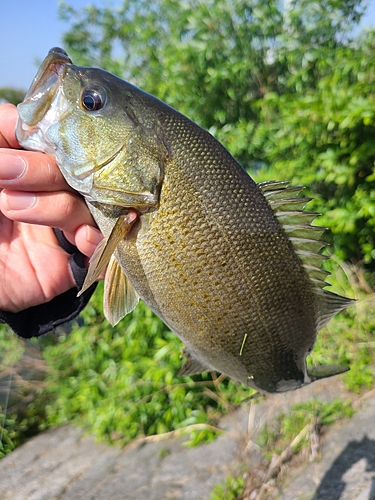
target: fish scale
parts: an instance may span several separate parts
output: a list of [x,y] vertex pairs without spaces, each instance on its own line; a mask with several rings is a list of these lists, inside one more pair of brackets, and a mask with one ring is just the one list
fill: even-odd
[[318,252],[324,245],[319,239],[323,229],[310,225],[317,214],[302,211],[309,198],[298,197],[302,187],[290,187],[288,182],[270,181],[257,185],[222,145],[208,133],[187,118],[152,96],[103,70],[74,66],[63,49],[56,48],[51,50],[38,72],[23,103],[19,105],[18,140],[23,147],[53,154],[68,183],[83,195],[94,218],[105,237],[91,259],[87,277],[80,293],[96,280],[108,263],[104,291],[104,313],[113,325],[134,308],[140,298],[183,340],[186,360],[180,371],[181,375],[216,369],[262,392],[275,392],[295,389],[316,379],[344,372],[348,367],[336,366],[316,367],[308,373],[305,359],[313,347],[318,331],[333,315],[353,302],[324,289],[326,272],[321,268],[325,258]]
[[[272,306],[286,291],[280,286],[285,276],[283,272],[270,273],[268,268],[278,257],[280,246],[272,245],[272,239],[258,214],[262,211],[257,200],[261,199],[271,227],[279,241],[283,236],[281,226],[274,217],[255,185],[248,177],[234,176],[223,161],[210,161],[210,153],[205,143],[196,139],[196,151],[204,150],[197,157],[205,157],[203,184],[199,183],[196,174],[192,180],[188,174],[192,169],[192,159],[184,172],[179,168],[177,156],[174,165],[167,165],[159,209],[149,217],[153,219],[144,235],[138,233],[137,246],[147,276],[152,276],[152,290],[163,316],[168,318],[168,323],[172,330],[185,333],[180,337],[189,345],[188,339],[198,337],[195,344],[200,356],[207,350],[207,337],[212,341],[208,349],[211,355],[209,359],[204,359],[205,364],[220,371],[225,371],[229,361],[233,364],[242,364],[241,369],[248,372],[247,376],[258,369],[256,359],[269,371],[283,356],[282,341],[275,342],[275,337],[282,337],[296,331],[295,325],[285,321],[285,308]],[[177,247],[184,247],[182,267],[189,261],[190,281],[184,283],[176,272],[176,255],[168,240],[171,233],[179,239]],[[254,356],[254,349],[247,349],[239,356],[243,338],[247,333],[252,344],[268,336],[273,336],[267,351],[262,347],[263,356]],[[268,249],[267,260],[262,254],[258,257],[259,263],[252,255],[254,248],[254,240],[257,236],[261,238],[258,245]],[[272,309],[276,311],[273,330],[268,320],[266,327],[261,328],[266,319],[259,317],[259,311],[267,311],[272,314]],[[187,298],[194,296],[194,301],[190,305],[190,312],[180,316]],[[243,218],[243,213],[250,204],[254,206],[252,218]],[[201,258],[196,258],[195,252],[189,249],[189,242],[194,242],[195,247],[201,249]],[[302,281],[308,281],[300,266],[294,266]],[[183,145],[189,145],[189,129],[184,134]],[[177,133],[181,133],[184,122],[171,128]],[[228,190],[232,195],[228,203],[222,203]],[[224,251],[227,264],[224,269],[220,264]],[[216,331],[221,331],[222,345],[217,342]],[[158,257],[152,244],[157,238],[158,244]],[[249,325],[259,325],[257,331],[249,329]],[[202,325],[196,320],[200,317],[206,318]],[[306,318],[303,319],[303,328],[306,335]],[[264,360],[267,356],[273,362],[265,364]],[[181,228],[189,230],[184,238]],[[185,186],[182,199],[180,185]],[[210,300],[207,302],[207,288],[210,292]],[[207,271],[197,273],[196,267]],[[214,267],[208,266],[209,262],[216,262]],[[270,281],[274,281],[272,289],[270,294]],[[301,296],[294,298],[301,304]],[[223,346],[227,355],[223,360]],[[179,154],[184,157],[184,151],[179,149]],[[203,200],[200,207],[196,198]],[[279,328],[281,320],[286,327]],[[217,351],[217,355],[213,358],[212,351]],[[126,269],[129,277],[132,269]],[[199,282],[193,281],[199,274]],[[225,300],[225,310],[223,310],[223,296]],[[199,335],[206,336],[200,342]],[[167,207],[171,207],[172,218]],[[220,214],[220,219],[216,219],[216,214]],[[239,267],[243,271],[238,275]],[[230,332],[235,332],[234,339]],[[287,243],[289,254],[291,249]]]

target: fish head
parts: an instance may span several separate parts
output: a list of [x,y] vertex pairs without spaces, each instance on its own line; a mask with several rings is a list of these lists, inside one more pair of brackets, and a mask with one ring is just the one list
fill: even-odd
[[55,156],[61,171],[69,185],[84,195],[87,200],[116,206],[141,208],[156,205],[162,176],[159,144],[149,131],[145,131],[142,120],[138,120],[137,115],[141,115],[136,88],[112,74],[100,69],[75,66],[63,49],[53,47],[41,65],[23,102],[18,105],[19,120],[16,129],[16,135],[19,142],[25,149],[40,151]]

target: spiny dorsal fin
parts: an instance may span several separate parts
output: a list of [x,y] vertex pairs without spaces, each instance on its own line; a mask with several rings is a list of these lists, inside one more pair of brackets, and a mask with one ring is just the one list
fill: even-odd
[[[286,188],[290,185],[290,181],[282,181],[268,180],[270,181],[266,181],[259,183],[258,182],[258,186],[262,191],[265,196],[268,191],[273,191]],[[301,186],[299,190],[300,192],[303,188]]]
[[284,225],[284,224],[296,226],[301,225],[308,225],[312,223],[312,222],[319,214],[315,212],[297,211],[285,210],[283,205],[280,211],[281,205],[279,208],[275,211],[277,215],[279,221]]
[[313,199],[308,197],[304,197],[302,198],[294,198],[275,200],[269,200],[270,205],[272,206],[273,210],[277,210],[278,206],[282,206],[283,210],[288,211],[302,211],[307,203]]
[[[301,186],[289,187],[289,181],[268,181],[258,185],[283,227],[294,247],[296,252],[314,287],[317,299],[317,331],[323,328],[334,315],[355,301],[340,296],[323,289],[328,284],[325,280],[329,273],[322,269],[322,263],[328,258],[318,252],[328,244],[319,240],[325,228],[312,225],[313,220],[320,214],[304,211],[305,204],[312,199],[298,196],[303,189]],[[334,367],[332,370],[325,370],[324,376],[332,375],[346,369]],[[319,378],[319,371],[317,368],[313,374],[315,378]]]
[[325,228],[311,225],[313,221],[320,213],[304,211],[304,207],[312,198],[298,196],[303,189],[302,186],[289,187],[289,181],[269,181],[258,184],[258,185],[283,227],[294,247],[296,252],[300,259],[304,268],[315,286],[321,288],[327,285],[325,278],[329,273],[322,269],[322,263],[328,258],[319,253],[320,249],[328,244],[319,240]]
[[321,248],[325,246],[328,246],[328,243],[318,240],[300,237],[293,237],[289,236],[289,238],[293,244],[293,245],[296,249],[296,251],[308,251],[315,254],[318,253]]

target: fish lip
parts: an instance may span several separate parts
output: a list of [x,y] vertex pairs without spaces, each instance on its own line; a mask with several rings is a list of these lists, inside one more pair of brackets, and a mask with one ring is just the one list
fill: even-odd
[[51,49],[39,68],[37,73],[33,80],[24,100],[25,101],[32,98],[36,94],[40,94],[40,87],[44,88],[46,84],[49,81],[51,76],[55,75],[51,84],[60,79],[62,71],[66,64],[72,64],[72,62],[64,50],[58,47],[55,47]]
[[16,128],[16,136],[18,141],[21,145],[27,141],[27,145],[29,149],[39,149],[36,142],[32,139],[38,137],[40,124],[50,108],[55,96],[58,94],[61,82],[63,79],[67,65],[71,65],[73,63],[62,48],[54,47],[48,54],[42,63],[22,103],[17,106],[19,117]]

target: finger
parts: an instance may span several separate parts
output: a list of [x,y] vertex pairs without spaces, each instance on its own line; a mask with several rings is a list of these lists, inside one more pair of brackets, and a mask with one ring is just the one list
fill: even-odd
[[95,226],[96,225],[82,197],[76,194],[64,191],[60,191],[52,193],[46,192],[32,192],[14,191],[5,189],[0,192],[0,211],[8,218],[14,221],[60,228],[63,231],[69,233],[75,233],[78,227],[82,225],[86,225]]
[[67,239],[79,249],[79,251],[88,257],[91,258],[97,246],[103,238],[102,233],[96,228],[89,225],[85,224],[79,227],[78,227],[75,233],[64,233]]
[[67,184],[60,171],[54,158],[43,153],[20,150],[0,149],[0,188],[8,188],[15,191],[69,191],[73,192],[73,189]]
[[[88,269],[89,266],[89,260],[92,256],[97,246],[103,238],[102,233],[97,229],[90,226],[85,225],[78,228],[75,234],[75,244],[82,253],[88,257],[88,258],[85,264]],[[99,277],[98,276],[98,281],[103,280],[105,277],[106,270],[105,269]]]
[[0,147],[8,148],[21,148],[15,136],[15,131],[16,123],[18,118],[17,107],[11,104],[8,103],[0,105]]

